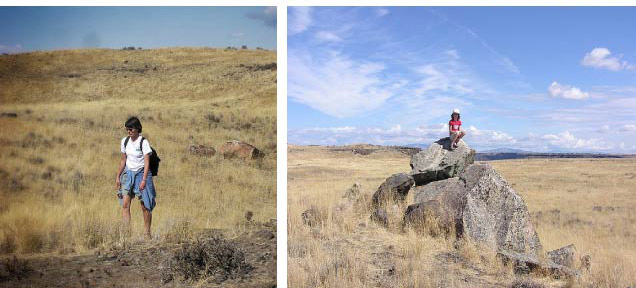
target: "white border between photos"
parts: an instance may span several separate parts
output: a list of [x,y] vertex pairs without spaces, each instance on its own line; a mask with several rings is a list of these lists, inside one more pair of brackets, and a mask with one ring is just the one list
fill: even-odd
[[277,233],[277,287],[287,287],[287,199],[287,98],[287,8],[284,4],[277,7],[277,68],[277,108],[277,194]]

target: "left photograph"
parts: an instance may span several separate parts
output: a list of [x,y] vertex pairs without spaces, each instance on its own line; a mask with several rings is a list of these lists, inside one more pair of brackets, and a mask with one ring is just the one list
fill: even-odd
[[271,287],[276,285],[276,102],[277,82],[276,34],[277,16],[275,7],[0,7],[0,287]]

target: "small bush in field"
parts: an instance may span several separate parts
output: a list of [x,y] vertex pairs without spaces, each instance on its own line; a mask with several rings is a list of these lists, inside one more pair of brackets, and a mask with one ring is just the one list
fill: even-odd
[[246,262],[244,252],[235,244],[219,237],[218,237],[198,241],[191,244],[184,245],[181,250],[175,253],[167,262],[162,281],[166,283],[179,278],[191,282],[198,281],[202,279],[210,280],[219,283],[228,279],[240,278],[248,273],[254,268]]

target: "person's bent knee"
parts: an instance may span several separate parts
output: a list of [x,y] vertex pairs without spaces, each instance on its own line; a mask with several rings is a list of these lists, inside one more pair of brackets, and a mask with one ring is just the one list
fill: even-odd
[[131,204],[130,198],[124,197],[123,201],[122,202],[122,208],[125,209],[129,209],[130,207],[130,202]]

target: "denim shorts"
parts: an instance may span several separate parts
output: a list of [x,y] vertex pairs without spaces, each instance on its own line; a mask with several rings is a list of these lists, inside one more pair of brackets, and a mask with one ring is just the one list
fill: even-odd
[[148,173],[146,180],[146,187],[142,190],[139,189],[139,186],[143,179],[143,168],[138,171],[133,171],[127,169],[121,174],[120,178],[121,186],[118,192],[119,201],[120,205],[123,205],[123,196],[126,195],[130,196],[131,198],[136,196],[140,200],[141,200],[149,211],[152,211],[155,205],[155,199],[156,193],[151,173]]

